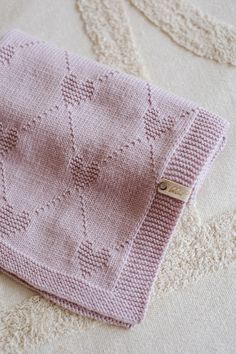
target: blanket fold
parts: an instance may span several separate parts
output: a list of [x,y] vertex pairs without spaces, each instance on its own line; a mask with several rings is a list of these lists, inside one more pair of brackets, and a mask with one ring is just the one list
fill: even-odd
[[0,41],[0,269],[39,292],[48,299],[74,312],[121,326],[129,327],[141,321],[144,316],[152,285],[156,277],[173,232],[185,205],[193,201],[213,161],[225,145],[228,123],[220,117],[191,102],[166,91],[146,81],[92,60],[55,47],[16,29],[5,34]]

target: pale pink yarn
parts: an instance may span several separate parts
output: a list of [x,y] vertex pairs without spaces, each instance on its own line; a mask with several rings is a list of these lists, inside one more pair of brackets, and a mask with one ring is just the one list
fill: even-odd
[[51,300],[72,311],[127,327],[136,324],[143,318],[151,287],[171,236],[185,203],[179,200],[158,192],[158,185],[162,177],[192,188],[191,201],[199,187],[211,163],[225,143],[227,122],[193,103],[180,98],[136,77],[52,46],[19,31],[14,30],[7,33],[0,41],[0,188],[1,195],[0,216],[0,268],[38,291]]

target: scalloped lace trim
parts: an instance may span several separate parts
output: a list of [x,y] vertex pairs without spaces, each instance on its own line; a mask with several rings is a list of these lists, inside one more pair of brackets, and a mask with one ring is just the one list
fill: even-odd
[[149,20],[172,38],[176,43],[195,54],[199,56],[214,60],[220,63],[226,63],[236,65],[236,28],[232,25],[225,24],[211,16],[207,15],[186,0],[129,0],[132,4],[142,12]]

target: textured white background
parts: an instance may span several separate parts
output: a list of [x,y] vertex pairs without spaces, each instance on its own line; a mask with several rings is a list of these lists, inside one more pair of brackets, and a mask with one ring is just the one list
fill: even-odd
[[[190,354],[201,353],[234,353],[236,345],[235,336],[235,270],[232,266],[227,269],[208,275],[203,279],[190,287],[157,297],[151,302],[146,319],[142,324],[129,331],[102,325],[73,334],[67,331],[59,338],[53,337],[49,343],[35,345],[31,348],[19,347],[17,353],[105,353],[136,353],[140,354],[159,353],[163,354],[178,353]],[[151,81],[180,95],[187,97],[224,116],[231,122],[231,127],[228,145],[214,165],[198,196],[198,208],[203,221],[235,208],[236,178],[236,67],[219,63],[198,57],[177,45],[135,9],[127,3],[126,8],[137,46],[150,77]],[[0,0],[0,34],[12,28],[19,28],[46,40],[85,56],[94,57],[90,42],[83,29],[83,25],[74,0]],[[204,11],[232,24],[236,24],[236,2],[232,0],[192,0],[192,2]],[[15,305],[32,296],[32,292],[4,276],[0,280],[0,305],[9,310]]]

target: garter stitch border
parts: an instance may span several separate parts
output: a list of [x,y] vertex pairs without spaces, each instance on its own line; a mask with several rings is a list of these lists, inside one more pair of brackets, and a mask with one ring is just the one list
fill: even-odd
[[[120,326],[129,327],[140,322],[144,317],[153,282],[157,274],[171,238],[172,233],[182,212],[185,202],[170,197],[159,193],[157,187],[161,178],[165,178],[184,185],[193,189],[191,200],[195,195],[201,182],[212,162],[225,144],[228,124],[218,116],[210,113],[193,103],[175,97],[183,108],[189,119],[183,120],[176,128],[176,135],[172,143],[172,149],[168,150],[161,169],[155,177],[156,181],[155,188],[144,218],[137,229],[137,233],[133,239],[129,252],[115,283],[111,289],[106,290],[99,286],[94,286],[84,279],[69,275],[65,272],[56,270],[37,261],[31,256],[25,254],[9,244],[6,239],[0,237],[0,268],[7,272],[20,281],[37,290],[45,297],[65,308],[89,317],[105,321]],[[172,125],[175,120],[171,117],[164,127],[155,133],[156,126],[152,121],[159,113],[151,109],[151,97],[149,97],[148,120],[147,141],[150,147],[151,161],[155,170],[155,164],[153,158],[152,141],[158,134],[165,133]],[[0,53],[4,65],[10,62],[11,58],[15,53],[12,48],[8,49],[4,47]],[[65,91],[67,104],[89,98],[90,94],[83,96],[75,96],[72,102]],[[163,90],[158,90],[159,98],[164,101],[171,96]],[[136,78],[122,73],[133,82],[144,82]],[[108,255],[105,250],[102,254],[105,264],[108,259]],[[85,182],[77,182],[79,190],[84,188]],[[92,87],[90,82],[88,89],[91,94]],[[78,157],[79,164],[82,165],[82,161]],[[72,166],[75,171],[75,159]],[[73,150],[77,149],[73,144]],[[35,44],[31,41],[31,45]]]

